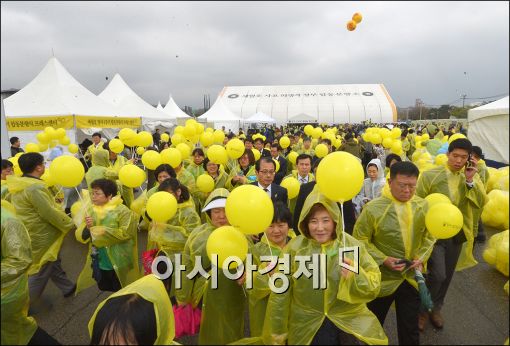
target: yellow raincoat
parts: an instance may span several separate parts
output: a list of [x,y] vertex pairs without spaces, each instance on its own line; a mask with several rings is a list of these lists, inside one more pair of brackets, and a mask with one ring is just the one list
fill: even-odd
[[93,151],[92,158],[92,165],[85,174],[85,178],[89,191],[91,190],[91,183],[98,179],[110,179],[114,180],[116,174],[114,170],[110,169],[109,152],[103,149],[98,149]]
[[29,301],[28,278],[27,272],[32,262],[32,255],[29,235],[24,225],[12,212],[13,207],[7,209],[8,202],[2,200],[1,215],[1,345],[16,345],[14,344],[26,345],[30,340],[34,334],[37,328],[37,324],[33,318],[28,316]]
[[[388,344],[388,340],[381,325],[374,314],[366,307],[366,303],[376,298],[379,292],[381,281],[381,274],[377,264],[371,257],[363,244],[348,234],[342,234],[342,227],[341,216],[337,203],[329,200],[319,193],[315,188],[306,200],[300,217],[299,226],[301,234],[289,242],[285,248],[280,258],[285,254],[290,255],[290,286],[284,293],[278,294],[272,292],[269,299],[263,333],[264,344],[284,344],[286,340],[288,345],[305,344],[310,344],[326,317],[343,331],[350,334],[368,344]],[[326,243],[320,244],[306,233],[303,222],[313,206],[318,203],[322,204],[328,211],[332,218],[336,223],[336,239]],[[327,258],[327,289],[313,289],[313,274],[309,279],[303,274],[298,280],[293,275],[298,270],[298,263],[295,256],[310,256],[314,254],[325,254]],[[350,247],[359,246],[359,275],[352,273],[346,279],[341,276],[338,253],[345,246]],[[346,257],[352,259],[352,253],[346,253]],[[345,244],[342,242],[345,235]]]
[[[232,178],[237,175],[241,170],[240,166],[238,163],[235,167],[230,173],[227,179],[225,186],[225,188],[231,191],[235,188],[235,187],[243,185],[239,183],[235,185],[232,182]],[[246,180],[245,184],[248,184],[257,181],[256,173],[255,169],[255,165],[252,165],[245,176]]]
[[122,287],[126,286],[138,279],[140,275],[138,263],[137,230],[138,216],[132,212],[123,204],[120,196],[116,196],[104,206],[93,206],[83,214],[87,214],[93,217],[95,226],[92,226],[91,233],[104,233],[94,238],[91,243],[91,238],[83,239],[83,232],[86,226],[84,220],[75,231],[75,236],[78,241],[84,244],[89,244],[89,250],[87,254],[85,265],[77,280],[77,285],[76,294],[85,289],[96,284],[96,282],[92,277],[91,256],[92,245],[98,248],[104,248]]
[[1,180],[1,189],[0,196],[2,200],[10,200],[10,196],[8,191],[7,182],[6,180]]
[[27,229],[31,240],[32,250],[32,264],[28,272],[28,276],[37,273],[44,264],[48,262],[56,261],[64,238],[67,232],[74,228],[73,221],[61,208],[55,201],[53,196],[46,186],[46,183],[42,180],[30,177],[24,177],[8,176],[7,179],[8,188],[11,195],[11,202],[17,211],[18,217],[23,223]]
[[89,335],[92,336],[95,320],[98,313],[107,301],[112,298],[126,295],[135,294],[148,301],[154,304],[154,309],[157,325],[157,338],[154,345],[161,345],[176,344],[173,340],[175,336],[175,325],[172,306],[170,299],[163,283],[155,275],[151,274],[139,279],[129,285],[114,293],[98,305],[88,324]]
[[96,151],[103,148],[104,142],[102,141],[101,140],[98,144],[97,149],[95,145],[96,144],[91,144],[87,149],[86,153],[84,154],[84,158],[87,160],[91,159]]
[[197,165],[192,161],[188,166],[186,169],[188,172],[192,174],[195,180],[195,182],[198,177],[206,171],[204,169],[202,165],[203,164]]
[[462,249],[457,265],[456,270],[461,270],[469,268],[477,264],[472,252],[474,241],[474,236],[483,207],[487,203],[487,198],[484,186],[478,174],[476,174],[473,180],[474,184],[473,188],[468,188],[464,172],[452,172],[449,168],[441,166],[422,172],[419,177],[416,191],[416,195],[423,198],[433,193],[441,193],[449,197],[453,204],[457,206],[462,213],[464,218],[462,231],[467,239],[464,243]]
[[393,294],[405,279],[418,290],[418,286],[414,278],[414,270],[408,270],[404,272],[393,271],[382,264],[388,256],[411,260],[420,259],[425,263],[432,252],[435,239],[427,230],[425,226],[425,216],[428,209],[427,201],[415,195],[410,201],[403,203],[396,200],[389,191],[384,191],[383,196],[373,200],[365,206],[356,223],[353,232],[353,237],[363,242],[372,257],[380,267],[382,279],[379,297],[384,297]]
[[[118,155],[114,163],[110,165],[110,169],[108,174],[108,178],[117,180],[120,179],[118,175],[121,168],[128,164],[132,164],[132,160],[128,160],[125,156]],[[119,180],[117,184],[124,203],[129,208],[134,199],[134,195],[133,188],[123,185]]]
[[[225,277],[221,269],[218,269],[218,289],[211,289],[211,278],[206,279],[199,274],[192,280],[188,279],[185,275],[192,271],[196,264],[196,258],[201,257],[202,268],[211,275],[211,263],[206,251],[207,239],[216,228],[207,216],[207,222],[193,231],[189,237],[184,249],[182,262],[186,267],[186,271],[182,276],[182,288],[176,291],[177,302],[191,304],[196,308],[202,298],[202,315],[199,339],[199,344],[226,344],[242,338],[244,334],[244,313],[246,298],[241,287],[236,282]],[[215,189],[206,201],[206,205],[216,197],[228,197],[228,189]]]

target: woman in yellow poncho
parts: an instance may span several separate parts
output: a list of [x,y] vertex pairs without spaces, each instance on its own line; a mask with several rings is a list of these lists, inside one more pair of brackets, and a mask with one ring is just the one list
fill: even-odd
[[[298,226],[301,234],[289,242],[280,258],[290,255],[290,272],[286,273],[290,286],[284,293],[272,292],[269,299],[263,333],[263,339],[265,344],[337,344],[353,342],[349,338],[354,337],[368,344],[387,344],[388,340],[383,329],[374,314],[367,309],[366,303],[374,299],[380,291],[381,275],[377,264],[371,257],[363,244],[347,234],[343,234],[340,211],[336,203],[327,199],[319,193],[318,185],[306,199]],[[314,289],[314,275],[320,275],[316,269],[309,278],[302,274],[297,280],[293,275],[298,271],[298,263],[295,256],[311,256],[314,254],[326,256],[326,272],[319,271],[326,274],[327,289]],[[354,274],[339,265],[339,250],[344,247],[359,247],[359,274]],[[352,252],[344,254],[344,263],[356,266],[352,261]]]
[[117,196],[117,187],[115,183],[107,179],[99,179],[91,183],[91,194],[92,206],[85,204],[80,212],[80,217],[83,221],[78,227],[75,233],[76,239],[80,242],[89,244],[89,250],[84,268],[78,277],[76,293],[93,285],[95,280],[100,290],[111,291],[116,291],[134,281],[139,277],[137,249],[137,217],[122,202],[121,196]]
[[8,175],[13,175],[14,173],[13,164],[8,160],[2,159],[1,164],[1,199],[9,199],[8,196],[8,192],[7,183],[6,179]]
[[233,167],[226,182],[225,187],[230,191],[236,187],[244,184],[248,184],[257,181],[255,170],[255,158],[252,150],[246,149],[242,156],[237,160],[237,166]]

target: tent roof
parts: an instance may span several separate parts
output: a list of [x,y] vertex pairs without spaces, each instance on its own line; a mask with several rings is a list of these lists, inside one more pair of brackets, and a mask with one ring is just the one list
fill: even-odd
[[190,119],[192,118],[178,107],[178,106],[173,99],[171,95],[170,95],[168,101],[163,109],[164,112],[168,114],[173,118],[180,119]]
[[509,115],[509,96],[506,97],[479,107],[468,110],[468,122],[470,122],[482,118],[497,115]]
[[289,118],[288,121],[290,123],[302,123],[306,122],[315,123],[317,122],[317,119],[314,117],[310,115],[302,113],[301,113],[299,114],[298,114]]
[[227,107],[219,97],[211,108],[205,113],[202,116],[207,119],[208,122],[220,122],[237,121],[241,121],[241,118],[228,109]]
[[155,120],[172,121],[171,117],[167,114],[158,110],[138,96],[127,84],[119,74],[117,73],[105,89],[98,96],[102,99],[114,105],[133,112],[142,117],[142,121],[147,119],[150,120]]
[[158,100],[158,104],[156,108],[156,109],[160,111],[163,111],[163,108],[160,102]]
[[258,112],[256,113],[244,120],[244,122],[251,123],[276,123],[276,120],[275,120],[268,115],[262,112]]
[[5,106],[5,113],[7,117],[32,117],[72,115],[93,116],[101,116],[110,117],[114,116],[131,117],[140,117],[136,113],[123,110],[114,106],[98,97],[78,82],[55,57],[52,57],[40,73],[34,79],[18,92],[9,97],[4,100]]

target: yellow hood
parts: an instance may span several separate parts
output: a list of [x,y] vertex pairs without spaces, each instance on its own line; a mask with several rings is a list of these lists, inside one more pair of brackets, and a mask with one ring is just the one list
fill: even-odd
[[11,175],[7,177],[6,181],[8,189],[8,190],[11,194],[20,192],[30,187],[38,184],[44,187],[46,187],[45,181],[29,177],[19,177],[12,175]]

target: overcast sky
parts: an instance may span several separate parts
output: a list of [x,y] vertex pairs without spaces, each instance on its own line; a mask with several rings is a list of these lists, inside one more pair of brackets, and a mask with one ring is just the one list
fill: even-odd
[[[414,105],[415,99],[420,98],[429,106],[455,102],[459,106],[461,94],[466,94],[469,99],[509,94],[509,2],[503,2],[17,2],[1,1],[1,89],[21,88],[30,82],[46,64],[53,53],[77,80],[95,94],[100,94],[117,71],[136,93],[151,104],[166,103],[170,92],[179,106],[189,105],[199,109],[203,104],[203,94],[210,94],[212,104],[224,86],[236,85],[355,84],[383,83],[398,107]],[[348,32],[345,25],[355,12],[360,12],[364,18],[355,31]]]

